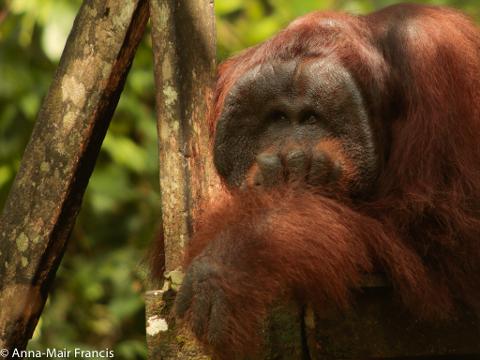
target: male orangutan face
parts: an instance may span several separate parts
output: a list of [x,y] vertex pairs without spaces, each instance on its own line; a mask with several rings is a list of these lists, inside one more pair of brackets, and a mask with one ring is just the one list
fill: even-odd
[[261,64],[247,72],[233,85],[225,100],[224,107],[217,124],[214,150],[215,164],[219,173],[230,186],[269,186],[286,182],[302,182],[314,186],[321,186],[351,193],[362,193],[373,183],[378,171],[378,157],[367,111],[361,94],[349,72],[335,58],[317,59],[303,59]]

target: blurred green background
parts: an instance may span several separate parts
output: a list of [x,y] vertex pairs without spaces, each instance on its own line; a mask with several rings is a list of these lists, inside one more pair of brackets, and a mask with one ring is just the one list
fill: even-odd
[[[147,275],[143,261],[149,243],[159,232],[158,220],[160,213],[157,168],[156,128],[154,114],[154,89],[152,71],[152,48],[148,32],[138,51],[87,191],[69,246],[42,317],[30,345],[31,349],[59,348],[114,349],[117,359],[142,359],[146,358],[142,293]],[[76,13],[81,4],[81,0],[0,0],[0,208],[2,207],[18,167],[43,97],[46,93]],[[244,48],[268,38],[297,16],[317,9],[344,10],[355,13],[365,13],[399,1],[379,0],[216,0],[219,61]],[[453,6],[480,20],[480,3],[476,0],[436,0],[416,2]]]

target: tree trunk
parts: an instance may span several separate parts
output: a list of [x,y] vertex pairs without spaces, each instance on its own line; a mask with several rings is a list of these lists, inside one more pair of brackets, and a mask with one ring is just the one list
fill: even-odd
[[209,152],[210,135],[206,120],[207,106],[212,95],[215,70],[215,32],[213,0],[150,0],[150,6],[154,55],[158,133],[159,139],[159,157],[165,260],[167,279],[162,290],[147,293],[147,340],[150,359],[205,359],[195,342],[188,333],[176,326],[171,311],[176,285],[182,279],[181,266],[184,250],[192,233],[193,222],[201,210],[202,201],[207,201],[217,187],[218,181]]
[[0,220],[0,349],[23,349],[32,335],[46,300],[48,290],[60,262],[86,187],[107,128],[117,103],[137,47],[141,39],[148,17],[148,5],[145,0],[86,0],[83,4],[70,34],[58,68],[42,107]]

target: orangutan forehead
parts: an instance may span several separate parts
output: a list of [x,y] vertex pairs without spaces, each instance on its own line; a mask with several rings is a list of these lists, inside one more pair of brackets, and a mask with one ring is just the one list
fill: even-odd
[[354,94],[359,96],[359,91],[354,79],[350,73],[341,63],[338,59],[331,57],[319,59],[311,58],[304,58],[287,61],[278,61],[260,64],[245,72],[233,85],[227,97],[228,100],[236,102],[240,99],[244,100],[249,99],[255,102],[268,100],[273,96],[307,96],[327,98],[331,96],[340,101],[342,97]]

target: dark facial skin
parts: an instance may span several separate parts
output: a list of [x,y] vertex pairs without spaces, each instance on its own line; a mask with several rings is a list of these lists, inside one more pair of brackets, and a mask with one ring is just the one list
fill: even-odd
[[354,196],[367,194],[378,173],[379,159],[368,115],[360,92],[349,72],[334,58],[319,59],[305,59],[263,64],[249,71],[234,84],[227,97],[217,125],[214,152],[214,160],[218,171],[230,187],[253,186],[269,186],[286,182],[299,182],[344,192]]

